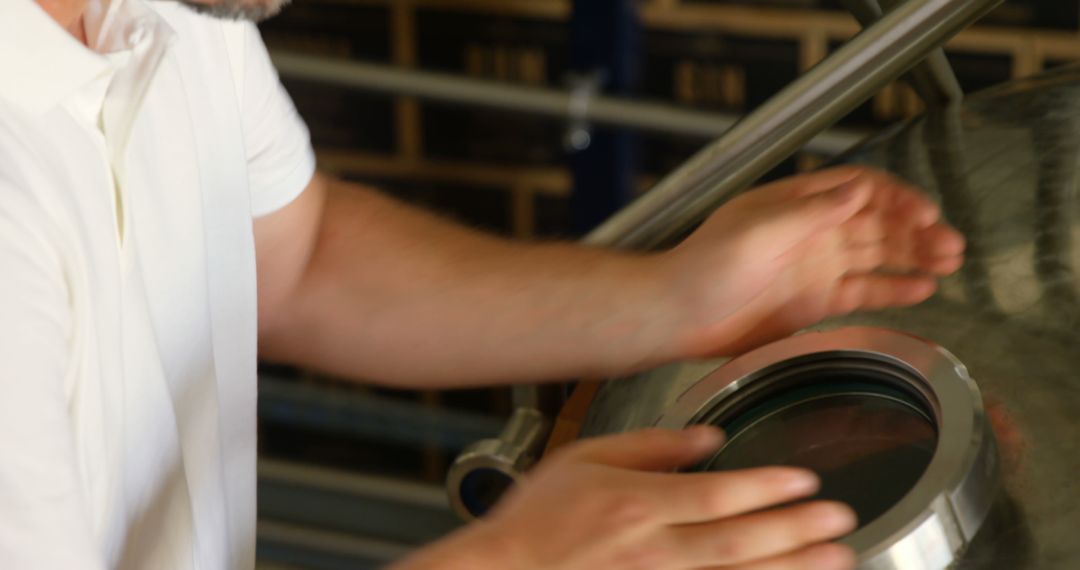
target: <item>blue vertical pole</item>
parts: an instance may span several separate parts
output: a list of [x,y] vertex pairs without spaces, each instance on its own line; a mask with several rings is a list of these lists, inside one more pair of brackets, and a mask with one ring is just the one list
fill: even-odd
[[[570,60],[573,71],[578,77],[593,76],[599,81],[600,93],[622,96],[632,95],[637,87],[640,58],[640,28],[633,0],[573,0],[571,20]],[[588,144],[569,149],[569,160],[573,181],[572,207],[575,214],[575,230],[583,235],[632,199],[637,147],[636,135],[621,129],[597,128],[590,133]]]

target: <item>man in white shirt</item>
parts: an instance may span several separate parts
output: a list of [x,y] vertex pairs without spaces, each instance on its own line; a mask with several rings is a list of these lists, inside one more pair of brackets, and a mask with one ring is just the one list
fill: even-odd
[[[215,20],[178,3],[141,0],[2,0],[0,8],[0,444],[0,563],[4,568],[91,569],[251,568],[254,564],[256,355],[401,387],[437,388],[582,376],[613,376],[679,359],[734,353],[839,313],[920,302],[962,262],[963,240],[918,193],[884,174],[848,168],[793,178],[744,195],[718,211],[699,231],[671,252],[638,255],[592,250],[568,244],[518,244],[470,231],[357,187],[316,174],[307,131],[277,79],[255,27],[249,23]],[[722,435],[705,428],[677,432],[644,432],[579,443],[544,464],[487,519],[402,562],[402,568],[848,568],[852,553],[827,541],[854,528],[853,514],[841,505],[814,503],[763,512],[758,510],[815,492],[813,474],[782,468],[719,474],[661,475],[718,447]],[[271,15],[281,0],[197,0],[217,15]]]

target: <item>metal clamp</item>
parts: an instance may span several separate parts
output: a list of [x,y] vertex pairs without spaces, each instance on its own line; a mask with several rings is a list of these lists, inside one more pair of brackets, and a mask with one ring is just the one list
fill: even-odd
[[498,438],[482,440],[471,445],[462,452],[450,467],[447,479],[447,485],[452,509],[466,521],[483,516],[498,500],[539,458],[551,429],[551,424],[538,409],[518,408],[511,417],[503,431]]

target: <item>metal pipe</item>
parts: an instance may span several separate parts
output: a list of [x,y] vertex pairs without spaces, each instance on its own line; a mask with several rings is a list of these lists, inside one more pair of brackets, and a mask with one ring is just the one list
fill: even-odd
[[414,545],[424,544],[451,532],[460,525],[460,521],[451,510],[445,491],[436,485],[405,481],[375,474],[354,472],[264,458],[258,464],[259,517],[342,532],[352,535],[383,539]]
[[963,99],[964,93],[947,58],[943,49],[939,48],[930,53],[920,65],[912,70],[907,79],[928,106],[945,106],[957,103]]
[[[405,480],[375,474],[337,469],[265,457],[259,457],[257,464],[257,471],[260,484],[273,485],[308,491],[316,491],[352,500],[379,500],[434,512],[449,512],[450,508],[447,498],[441,487],[435,485]],[[335,526],[329,523],[323,526]]]
[[737,124],[718,140],[698,153],[649,192],[589,234],[584,242],[593,245],[639,249],[656,247],[683,233],[731,196],[745,188],[789,156],[813,137],[869,98],[884,85],[912,68],[930,51],[996,6],[1002,0],[909,0],[887,14]]
[[[942,48],[936,48],[929,53],[924,61],[919,64],[905,77],[905,81],[911,85],[928,107],[946,105],[958,102],[963,99],[963,92]],[[864,27],[870,26],[882,17],[884,13],[899,4],[899,0],[842,0],[843,4]]]
[[[584,107],[571,91],[539,87],[526,87],[441,73],[414,70],[350,60],[333,59],[283,51],[273,51],[271,57],[280,74],[285,77],[392,94],[413,96],[457,104],[486,107],[560,118],[572,118],[600,124],[714,140],[738,122],[738,117],[719,113],[690,110],[666,104],[650,103],[613,97],[595,96]],[[830,156],[838,154],[861,140],[866,133],[850,129],[835,129],[808,139],[806,151]]]
[[462,522],[451,512],[444,490],[436,485],[405,481],[380,475],[335,469],[261,457],[258,463],[258,495],[259,499],[258,554],[260,562],[288,563],[314,568],[382,568],[413,549],[442,537],[458,528]]
[[405,401],[347,390],[314,386],[264,374],[259,377],[259,416],[264,420],[295,425],[359,437],[366,437],[408,445],[434,445],[450,451],[457,451],[478,440],[493,437],[500,432],[503,423],[498,417],[454,410],[432,409]]
[[[1041,300],[1049,310],[1068,315],[1075,321],[1080,313],[1080,297],[1077,293],[1080,289],[1074,267],[1074,239],[1072,229],[1071,205],[1080,177],[1076,153],[1058,152],[1037,153],[1038,177],[1035,201],[1035,220],[1040,229],[1035,236],[1035,269],[1044,293]],[[1073,103],[1064,115],[1048,114],[1033,130],[1034,147],[1041,149],[1077,148],[1080,135],[1077,130],[1080,123],[1074,110],[1080,105]]]
[[303,525],[296,525],[269,520],[259,519],[257,523],[257,555],[260,569],[269,564],[281,564],[280,568],[314,568],[322,570],[373,570],[385,567],[389,564],[404,557],[417,546],[366,537],[359,537]]
[[539,409],[517,408],[498,437],[476,442],[461,453],[450,467],[447,478],[447,487],[452,509],[465,520],[483,516],[509,487],[516,483],[541,455],[551,430],[552,424]]
[[965,142],[960,107],[951,106],[928,113],[922,124],[922,142],[927,152],[927,162],[941,197],[941,203],[944,215],[966,238],[965,262],[960,274],[966,298],[987,314],[1003,315],[1002,307],[993,292],[989,263],[991,258],[986,240],[988,232],[977,217],[968,214],[977,209],[976,197],[978,193],[969,180],[970,172],[963,165],[969,164],[965,151],[971,146]]

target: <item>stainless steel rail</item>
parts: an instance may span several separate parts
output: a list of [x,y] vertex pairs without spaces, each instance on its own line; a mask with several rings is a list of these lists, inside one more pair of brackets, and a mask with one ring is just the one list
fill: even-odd
[[[936,48],[927,55],[925,60],[912,69],[905,79],[916,91],[928,106],[936,106],[959,102],[963,96],[963,92],[942,48]],[[881,18],[885,11],[889,10],[900,4],[903,0],[842,0],[842,3],[863,26],[869,26]]]
[[259,567],[273,563],[286,565],[295,564],[312,568],[339,569],[382,568],[412,550],[452,532],[462,523],[452,512],[443,489],[435,485],[413,482],[367,473],[361,473],[278,460],[260,458],[258,465],[258,490],[259,502],[258,551]]
[[[527,87],[448,74],[408,69],[357,61],[326,58],[275,50],[270,56],[282,77],[313,81],[364,90],[400,95],[407,95],[457,104],[479,106],[560,118],[572,118],[593,123],[708,139],[712,139],[724,133],[738,121],[738,117],[721,113],[697,111],[667,104],[653,103],[602,96],[591,96],[583,106],[579,96],[572,91],[538,87]],[[818,134],[807,141],[806,151],[832,156],[844,151],[863,138],[866,133],[853,129],[837,129]]]
[[367,537],[359,537],[343,533],[330,531],[306,525],[299,525],[259,519],[257,523],[257,559],[256,570],[296,570],[302,568],[308,570],[375,570],[383,568],[397,560],[405,557],[415,546]]
[[497,436],[503,425],[500,417],[456,410],[431,408],[397,399],[333,387],[309,385],[264,373],[259,376],[259,417],[266,421],[407,445],[431,445],[453,452],[459,451],[477,440]]
[[362,473],[262,457],[258,463],[259,518],[313,526],[351,534],[394,541],[415,546],[439,538],[456,528],[460,523],[453,513],[443,490],[436,485],[407,481],[369,473]]
[[997,5],[1002,0],[909,0],[886,14],[823,61],[742,120],[715,142],[698,153],[650,191],[589,234],[584,242],[592,245],[640,249],[656,247],[681,234],[700,221],[719,204],[745,188],[793,153],[818,133],[830,126],[870,97],[889,82],[907,72],[947,40]]

